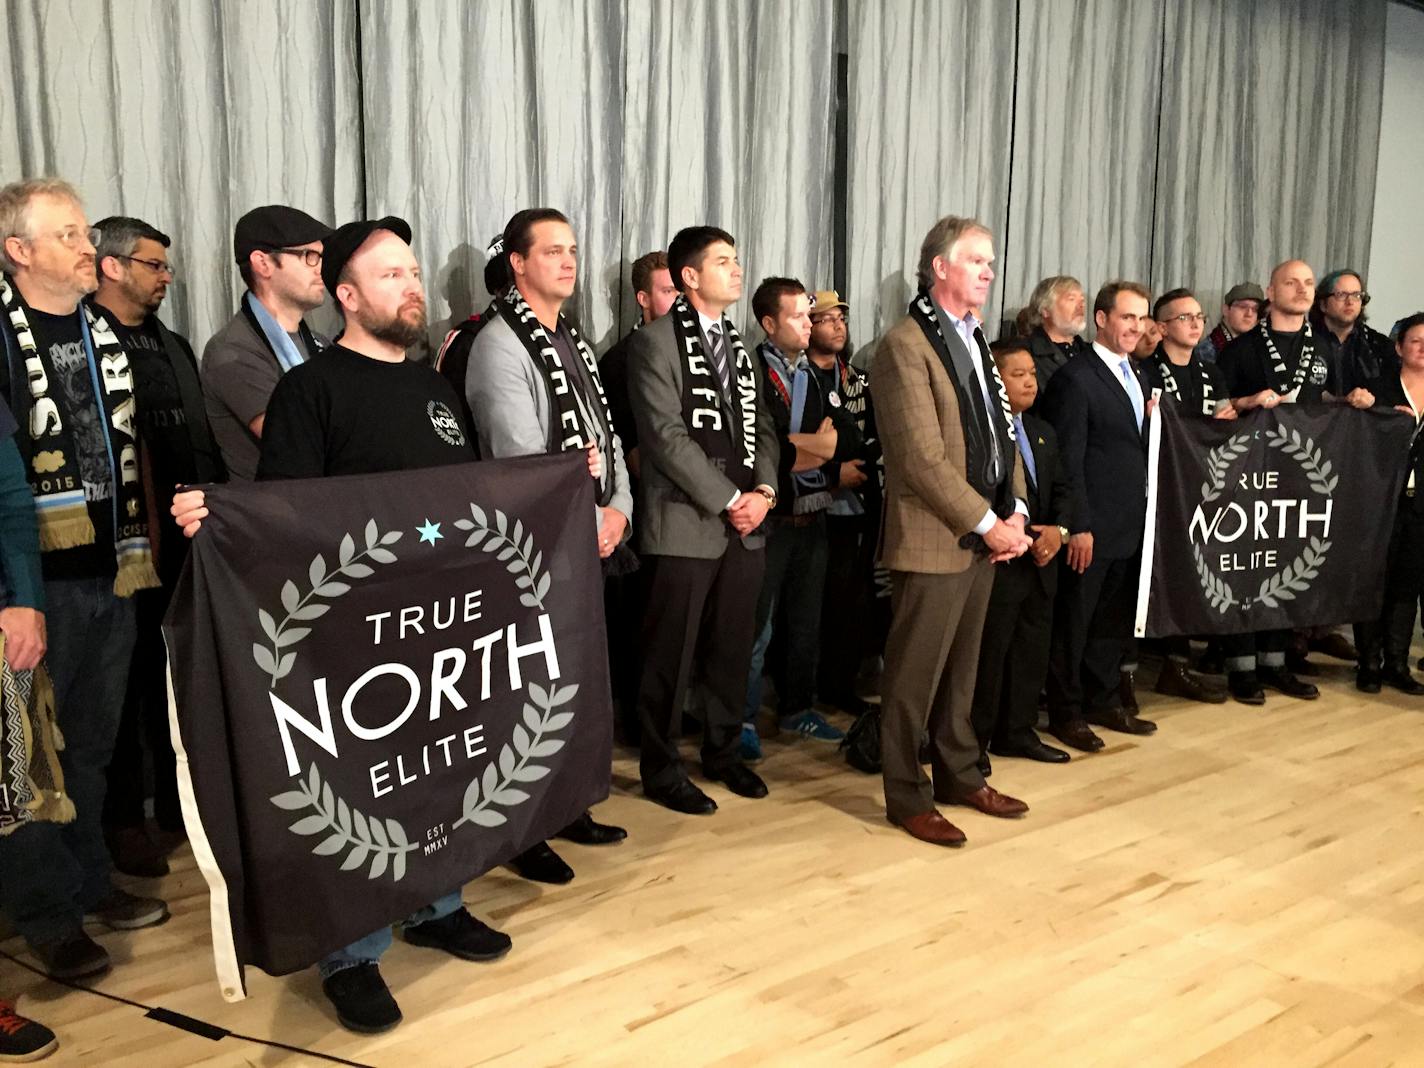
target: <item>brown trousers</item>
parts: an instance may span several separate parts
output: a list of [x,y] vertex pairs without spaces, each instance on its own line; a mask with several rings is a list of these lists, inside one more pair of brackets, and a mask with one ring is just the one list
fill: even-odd
[[[881,690],[883,779],[887,813],[895,822],[933,809],[936,801],[970,794],[985,785],[977,766],[979,747],[972,723],[972,710],[982,630],[993,585],[993,564],[977,558],[966,571],[952,575],[892,571],[892,622],[887,640]],[[919,742],[928,731],[933,787],[918,759]]]

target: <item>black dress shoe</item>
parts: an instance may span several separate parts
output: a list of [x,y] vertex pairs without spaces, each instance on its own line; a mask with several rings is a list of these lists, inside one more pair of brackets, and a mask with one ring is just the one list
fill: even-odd
[[1092,710],[1085,712],[1084,717],[1087,723],[1123,733],[1140,736],[1152,734],[1158,728],[1155,722],[1138,717],[1125,708],[1115,707],[1103,710]]
[[573,880],[575,873],[545,842],[539,842],[512,858],[509,863],[516,873],[527,880],[556,885],[563,885]]
[[680,779],[670,786],[654,786],[644,785],[644,793],[647,798],[670,809],[684,814],[697,815],[706,815],[715,812],[717,808],[716,802],[687,779]]
[[557,837],[583,845],[598,846],[619,843],[628,837],[626,829],[613,825],[603,824],[594,820],[590,812],[584,812],[582,815],[558,833]]
[[417,946],[440,949],[463,960],[482,962],[498,960],[508,953],[513,942],[507,934],[496,930],[476,919],[462,906],[446,916],[403,928],[402,935],[408,943]]
[[1019,758],[1048,763],[1065,763],[1071,760],[1070,753],[1039,741],[1028,745],[1002,747],[995,745],[990,748],[994,755]]
[[[1320,669],[1306,658],[1305,653],[1292,651],[1287,653],[1286,662],[1286,670],[1296,675],[1312,677],[1320,675]],[[1265,669],[1258,668],[1258,674]]]
[[1075,719],[1050,727],[1050,732],[1064,744],[1084,752],[1096,752],[1104,748],[1105,744],[1089,727],[1084,719]]
[[1206,685],[1175,660],[1169,657],[1164,661],[1155,686],[1156,692],[1163,695],[1180,697],[1197,702],[1218,704],[1225,703],[1227,696],[1225,692]]
[[401,1022],[402,1014],[374,962],[365,962],[334,972],[322,981],[323,992],[336,1009],[338,1020],[346,1029],[363,1034],[374,1034],[390,1030]]
[[1249,705],[1256,706],[1265,705],[1265,695],[1262,689],[1256,671],[1231,671],[1228,677],[1228,691],[1231,697],[1238,702]]
[[718,768],[704,767],[704,773],[709,780],[722,782],[734,793],[743,797],[756,799],[768,796],[768,789],[764,781],[754,772],[744,764],[733,762]]
[[1381,677],[1383,683],[1408,695],[1415,696],[1424,695],[1424,686],[1411,675],[1407,666],[1401,665],[1386,666]]
[[1258,667],[1256,674],[1261,686],[1273,689],[1287,696],[1309,700],[1318,699],[1319,689],[1312,684],[1301,681],[1288,668],[1280,667]]
[[1377,694],[1381,693],[1383,676],[1379,668],[1367,668],[1362,666],[1357,669],[1356,688],[1361,692],[1369,694]]

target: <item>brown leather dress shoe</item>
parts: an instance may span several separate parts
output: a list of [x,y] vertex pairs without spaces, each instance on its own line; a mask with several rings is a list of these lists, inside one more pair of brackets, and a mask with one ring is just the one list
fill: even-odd
[[987,815],[1003,818],[1011,818],[1024,815],[1029,811],[1029,807],[1025,802],[1001,793],[987,784],[973,793],[953,798],[948,802],[974,808]]
[[1050,733],[1066,745],[1084,752],[1096,752],[1104,748],[1105,744],[1089,727],[1086,721],[1078,718],[1050,728]]
[[1156,723],[1134,715],[1124,708],[1112,708],[1099,711],[1089,711],[1084,714],[1088,723],[1123,733],[1135,735],[1146,735],[1154,733],[1157,728]]
[[950,847],[962,846],[967,840],[967,836],[957,827],[946,819],[937,811],[932,810],[928,812],[919,813],[898,821],[892,817],[886,816],[890,823],[900,827],[913,837],[931,844]]

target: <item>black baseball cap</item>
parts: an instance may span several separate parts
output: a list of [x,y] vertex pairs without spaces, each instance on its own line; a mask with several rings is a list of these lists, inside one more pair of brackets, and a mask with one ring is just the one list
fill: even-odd
[[260,250],[267,251],[304,245],[319,240],[323,241],[332,233],[331,228],[299,209],[283,205],[267,205],[250,210],[237,221],[234,231],[234,249],[236,262],[240,265],[247,264],[251,252]]
[[407,244],[411,243],[412,233],[410,225],[404,220],[394,216],[388,216],[378,220],[361,220],[348,223],[339,227],[324,239],[321,273],[322,279],[328,291],[334,296],[340,275],[346,264],[368,238],[378,230],[388,230]]

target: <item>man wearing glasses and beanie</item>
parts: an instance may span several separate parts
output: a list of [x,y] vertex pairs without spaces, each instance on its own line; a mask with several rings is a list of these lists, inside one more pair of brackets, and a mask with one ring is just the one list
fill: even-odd
[[269,205],[252,210],[238,220],[234,233],[235,260],[247,291],[235,316],[209,340],[200,366],[209,419],[230,477],[249,481],[255,477],[267,403],[282,374],[320,352],[329,342],[306,326],[302,315],[321,306],[325,296],[321,273],[323,243],[331,229],[298,209],[282,205]]

